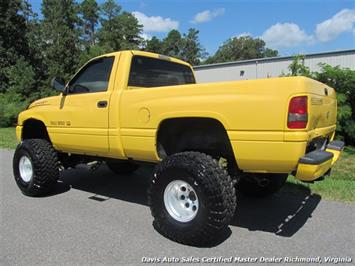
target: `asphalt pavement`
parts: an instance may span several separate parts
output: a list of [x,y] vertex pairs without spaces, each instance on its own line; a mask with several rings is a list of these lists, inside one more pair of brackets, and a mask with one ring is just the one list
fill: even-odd
[[169,261],[175,263],[190,262],[195,265],[202,262],[209,264],[216,263],[229,264],[230,260],[234,263],[255,262],[269,265],[276,263],[297,265],[304,259],[320,259],[324,264],[329,259],[344,259],[348,261],[347,265],[354,265],[355,253],[355,204],[350,204],[323,200],[319,195],[306,193],[302,196],[292,196],[282,191],[267,199],[252,199],[238,196],[238,205],[234,220],[227,231],[211,247],[193,247],[179,244],[162,237],[152,226],[152,219],[146,197],[146,187],[152,171],[152,167],[144,166],[132,175],[118,176],[113,174],[103,165],[95,172],[91,172],[84,168],[73,169],[62,172],[60,181],[54,193],[45,197],[32,198],[24,196],[16,186],[12,172],[12,161],[13,151],[0,149],[0,265],[134,265],[142,263],[165,264]]

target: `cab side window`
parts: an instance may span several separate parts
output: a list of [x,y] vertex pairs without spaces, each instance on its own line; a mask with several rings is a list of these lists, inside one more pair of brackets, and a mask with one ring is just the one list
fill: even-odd
[[89,63],[70,81],[68,91],[69,94],[84,93],[90,93],[107,91],[108,87],[109,80],[114,60],[114,57],[103,57],[105,58],[100,58]]

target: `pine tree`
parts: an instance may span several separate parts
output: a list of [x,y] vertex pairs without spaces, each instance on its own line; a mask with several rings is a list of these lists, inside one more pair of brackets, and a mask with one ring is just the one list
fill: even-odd
[[85,47],[95,45],[96,41],[95,35],[96,31],[96,28],[98,24],[99,16],[99,6],[95,0],[83,0],[85,1],[81,2],[79,7],[81,16],[82,34],[85,43]]
[[187,34],[184,34],[182,41],[183,44],[182,47],[181,55],[182,59],[188,62],[192,65],[196,65],[200,64],[200,60],[206,57],[206,52],[205,50],[200,43],[198,39],[198,37],[199,31],[195,29],[191,28],[190,27]]
[[166,38],[163,39],[162,46],[163,50],[163,54],[174,57],[181,58],[181,51],[183,43],[182,42],[182,38],[180,32],[176,30],[171,30],[168,34]]
[[121,45],[120,49],[124,50],[131,49],[138,49],[141,44],[143,40],[140,36],[140,35],[142,31],[142,25],[139,24],[137,19],[130,13],[126,12],[123,12],[119,17],[119,19],[121,27],[121,37],[122,35]]
[[146,47],[145,45],[144,50],[149,52],[158,53],[162,54],[163,52],[162,43],[157,37],[153,36],[151,39],[146,41]]
[[112,0],[108,0],[100,6],[101,13],[100,22],[101,23],[101,27],[98,33],[99,39],[99,44],[104,47],[108,51],[116,51],[126,49],[137,49],[140,45],[142,41],[140,34],[142,30],[142,25],[140,25],[135,17],[129,13],[125,12],[121,13],[121,7]]
[[77,10],[78,8],[74,1],[75,0],[43,0],[42,5],[42,12],[43,16],[42,27],[43,37],[43,49],[45,56],[45,62],[48,68],[47,73],[49,79],[55,76],[67,79],[78,69],[78,60],[80,51],[79,46],[80,41],[79,36],[78,24],[79,22]]

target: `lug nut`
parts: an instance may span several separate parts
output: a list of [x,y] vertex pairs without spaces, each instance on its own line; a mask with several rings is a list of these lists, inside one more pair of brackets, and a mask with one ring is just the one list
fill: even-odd
[[188,196],[191,201],[195,201],[196,200],[196,196],[194,192],[191,191]]

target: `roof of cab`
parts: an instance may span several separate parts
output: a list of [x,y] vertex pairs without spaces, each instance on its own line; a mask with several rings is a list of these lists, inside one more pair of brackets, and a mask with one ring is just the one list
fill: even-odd
[[[94,59],[102,57],[112,56],[116,56],[121,53],[131,53],[134,55],[144,56],[149,57],[170,61],[181,64],[191,67],[192,66],[188,63],[182,60],[172,57],[154,53],[144,51],[134,50],[122,50],[124,51],[119,51],[105,54],[92,58]],[[90,62],[92,60],[91,58]]]

